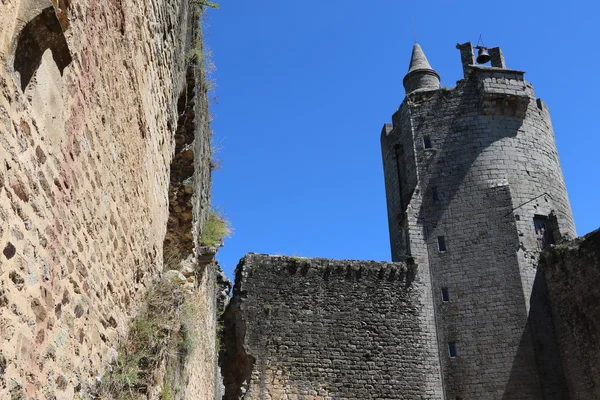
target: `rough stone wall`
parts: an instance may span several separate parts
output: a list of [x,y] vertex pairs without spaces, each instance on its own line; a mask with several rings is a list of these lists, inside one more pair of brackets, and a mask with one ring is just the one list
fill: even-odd
[[[531,84],[523,80],[523,72],[496,68],[467,66],[465,78],[455,88],[416,93],[407,97],[392,119],[393,125],[382,132],[382,146],[393,260],[424,247],[427,255],[414,254],[418,263],[431,272],[441,362],[447,398],[508,398],[522,399],[561,398],[565,389],[548,309],[544,307],[544,288],[537,276],[536,264],[539,252],[533,221],[534,216],[543,215],[554,221],[557,234],[574,235],[574,227],[547,109],[541,100],[536,101]],[[450,358],[449,343],[455,343],[458,356]],[[442,287],[449,291],[449,301],[442,300]],[[439,251],[438,237],[443,237],[446,249]],[[429,149],[425,147],[426,138],[432,143]]]
[[[138,311],[150,282],[157,278],[163,267],[163,244],[168,219],[190,220],[185,237],[197,237],[207,212],[210,189],[209,144],[205,98],[194,96],[192,107],[186,94],[190,79],[199,83],[199,72],[187,69],[198,21],[188,0],[167,0],[148,2],[121,0],[94,2],[75,0],[0,0],[0,398],[71,399],[78,394],[84,396],[117,356],[118,343],[127,335],[129,319]],[[193,187],[194,196],[183,197],[186,207],[169,212],[169,187],[174,177],[169,175],[172,154],[187,150],[179,147],[178,99],[187,98],[186,111],[196,115],[192,142],[186,138],[184,146],[193,147],[191,169],[196,178],[180,186]],[[214,278],[201,280],[199,287],[209,305],[214,304]],[[214,389],[214,380],[195,392],[201,399]],[[215,366],[215,353],[198,355],[204,364]],[[214,329],[213,305],[203,311]],[[193,203],[193,216],[176,214],[191,210],[187,202]]]
[[600,229],[589,234],[572,242],[561,244],[545,252],[540,259],[540,267],[546,279],[553,318],[555,331],[558,338],[560,353],[568,384],[571,399],[595,399],[600,398],[600,340],[600,278]]
[[217,395],[222,384],[218,376],[217,363],[218,347],[216,339],[217,327],[216,315],[224,310],[216,308],[217,277],[222,273],[216,265],[211,263],[203,268],[200,273],[196,275],[196,288],[186,300],[183,306],[188,318],[187,322],[184,326],[190,345],[181,379],[182,381],[181,390],[171,399],[192,400],[210,399],[220,400],[222,396]]
[[374,398],[397,399],[441,399],[442,394],[434,326],[426,303],[430,290],[427,283],[421,280],[418,264],[316,259],[248,254],[237,267],[233,298],[224,316],[226,350],[222,363],[226,389],[225,399],[369,399]]

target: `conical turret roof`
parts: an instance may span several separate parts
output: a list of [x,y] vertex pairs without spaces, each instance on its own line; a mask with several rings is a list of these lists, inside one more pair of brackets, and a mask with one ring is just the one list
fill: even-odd
[[412,50],[412,54],[408,72],[404,78],[403,83],[407,94],[419,90],[434,90],[439,89],[440,83],[440,78],[436,71],[432,69],[420,45],[415,43]]
[[418,70],[433,70],[430,65],[421,47],[418,43],[415,43],[412,50],[412,54],[409,67],[408,73]]

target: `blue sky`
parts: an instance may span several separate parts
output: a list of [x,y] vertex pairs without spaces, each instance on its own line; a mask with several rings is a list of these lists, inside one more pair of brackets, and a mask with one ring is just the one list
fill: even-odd
[[480,34],[488,47],[501,46],[509,68],[524,70],[537,93],[550,107],[560,157],[579,235],[600,227],[598,164],[600,141],[596,118],[600,111],[600,79],[597,74],[600,5],[592,1],[468,1],[324,0],[317,3],[283,0],[223,1],[219,10],[209,10],[206,25],[206,38],[216,69],[212,75],[216,82],[213,129],[223,168],[213,174],[213,204],[227,215],[235,230],[217,256],[229,277],[238,260],[247,252],[371,260],[390,260],[389,244],[379,138],[380,131],[404,98],[403,82],[414,41],[412,22],[414,18],[418,39],[434,69],[441,75],[442,83],[452,87],[462,74],[457,42],[477,42]]

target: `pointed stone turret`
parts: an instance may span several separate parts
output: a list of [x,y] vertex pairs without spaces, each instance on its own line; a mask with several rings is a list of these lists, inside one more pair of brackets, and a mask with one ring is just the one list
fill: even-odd
[[408,94],[418,90],[435,90],[440,88],[440,76],[431,67],[419,44],[415,44],[413,47],[409,70],[403,81],[406,93]]

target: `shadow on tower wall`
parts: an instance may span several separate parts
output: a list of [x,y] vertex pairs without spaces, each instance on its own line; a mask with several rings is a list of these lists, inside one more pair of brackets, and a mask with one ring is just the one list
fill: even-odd
[[33,19],[24,27],[19,36],[14,61],[14,69],[20,73],[21,81],[21,89],[24,91],[40,66],[44,52],[50,48],[53,58],[61,74],[68,65],[73,61],[60,23],[55,13],[54,7],[48,7]]
[[[454,203],[460,189],[462,197],[470,191],[480,191],[486,180],[506,179],[500,172],[484,171],[484,176],[473,174],[472,166],[488,148],[499,140],[516,137],[523,125],[523,119],[507,115],[485,116],[482,111],[477,80],[471,75],[458,83],[457,89],[449,91],[442,90],[418,95],[431,97],[415,107],[404,103],[402,107],[410,107],[411,120],[415,135],[430,135],[436,143],[437,151],[416,150],[421,163],[421,180],[427,183],[417,218],[424,228],[424,238],[427,243],[432,243],[432,236],[438,229],[442,217],[448,210],[449,205]],[[530,368],[532,352],[535,357],[539,382],[544,399],[567,399],[566,383],[558,354],[558,348],[552,325],[552,319],[547,301],[547,291],[543,278],[538,271],[534,282],[528,315],[523,317],[526,321],[505,388],[503,398],[510,399],[517,397],[523,383],[523,368]],[[431,195],[433,188],[443,186],[443,200],[434,202]],[[519,242],[515,226],[514,239],[509,242],[517,255]],[[511,212],[503,217],[514,221],[515,215]],[[519,276],[519,294],[524,290]],[[517,267],[513,274],[520,274]],[[527,302],[523,294],[523,306]],[[436,132],[446,132],[443,136]],[[468,229],[468,221],[463,228]]]
[[[430,100],[416,108],[411,107],[412,122],[415,132],[430,132],[435,141],[436,132],[446,132],[444,136],[438,136],[434,147],[438,149],[427,162],[428,168],[421,170],[422,176],[438,178],[436,182],[428,178],[425,194],[431,193],[433,187],[438,186],[439,179],[443,180],[445,197],[442,202],[434,204],[430,196],[424,195],[419,214],[419,220],[423,225],[431,228],[437,227],[442,216],[460,188],[467,186],[465,179],[474,163],[485,150],[497,141],[510,137],[516,137],[523,124],[523,119],[507,116],[486,116],[481,114],[477,82],[472,76],[459,82],[457,88],[450,91],[437,91]],[[424,232],[426,240],[429,232]],[[424,158],[426,154],[418,154]],[[450,121],[447,116],[452,116]]]
[[[553,325],[551,312],[545,279],[542,272],[538,268],[535,278],[531,295],[530,308],[527,321],[515,360],[523,358],[533,347],[538,371],[538,376],[544,400],[569,400],[568,389]],[[517,387],[513,384],[521,373],[518,362],[514,362],[502,399],[514,399],[519,392]]]

